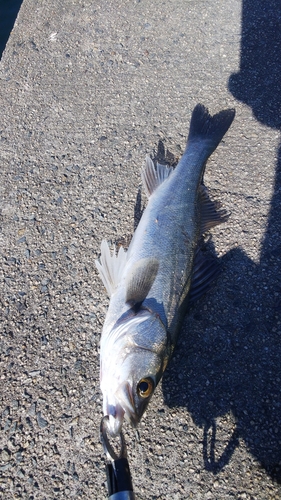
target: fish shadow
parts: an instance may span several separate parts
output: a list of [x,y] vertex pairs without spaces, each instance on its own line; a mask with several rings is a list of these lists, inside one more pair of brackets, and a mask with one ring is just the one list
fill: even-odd
[[[165,403],[171,407],[186,407],[195,423],[203,429],[203,446],[202,453],[205,468],[217,475],[228,463],[242,438],[249,451],[275,481],[281,484],[281,278],[281,147],[278,148],[274,192],[259,262],[255,263],[239,248],[234,249],[222,258],[223,270],[215,287],[190,310],[185,320],[174,357],[163,378],[162,384]],[[281,126],[281,5],[279,0],[273,0],[267,4],[262,1],[243,0],[243,9],[240,72],[230,77],[229,88],[235,97],[251,107],[256,118],[262,123],[278,130]],[[216,419],[230,413],[234,416],[235,428],[222,452],[220,447]]]
[[[239,248],[230,252],[223,258],[223,271],[211,296],[210,291],[201,302],[194,306],[186,318],[175,353],[175,361],[167,368],[162,384],[165,403],[171,407],[183,406],[187,408],[196,424],[203,429],[203,458],[205,468],[216,474],[227,465],[242,438],[251,453],[274,479],[281,483],[281,448],[280,444],[281,428],[281,375],[280,364],[281,348],[280,315],[281,303],[280,298],[281,286],[279,278],[281,267],[280,257],[275,255],[277,246],[264,257],[263,265],[256,265]],[[216,459],[217,430],[216,419],[229,413],[233,415],[235,422],[235,429],[223,451]]]

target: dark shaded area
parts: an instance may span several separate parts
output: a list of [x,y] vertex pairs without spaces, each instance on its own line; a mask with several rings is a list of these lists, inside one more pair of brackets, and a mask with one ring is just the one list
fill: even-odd
[[[280,303],[280,258],[271,253],[261,266],[255,264],[241,251],[235,250],[223,258],[225,268],[211,299],[213,311],[202,312],[202,303],[195,307],[187,318],[176,353],[180,353],[180,360],[177,359],[177,368],[172,367],[166,374],[163,384],[164,394],[168,393],[173,395],[168,404],[173,406],[184,405],[183,395],[189,396],[186,405],[196,424],[204,429],[203,455],[206,468],[217,473],[228,463],[241,437],[251,452],[274,479],[281,481],[281,461],[281,378],[280,367],[281,345],[280,324],[281,320]],[[216,452],[216,419],[232,411],[236,422],[236,429],[223,451]],[[211,442],[208,447],[207,434],[211,435]]]
[[175,167],[177,164],[179,160],[174,154],[167,149],[166,150],[163,141],[159,140],[158,144],[157,151],[152,159],[155,163],[157,162],[163,165],[166,165]]
[[4,50],[9,37],[12,30],[23,0],[0,0],[0,60]]
[[[203,455],[205,468],[216,474],[230,461],[231,457],[237,446],[239,446],[239,433],[237,427],[234,431],[227,445],[218,460],[216,460],[216,436],[217,430],[215,421],[213,420],[204,426],[203,447]],[[210,429],[211,431],[211,436],[210,443],[208,446],[208,434]]]
[[[258,265],[249,259],[242,250],[234,249],[222,259],[224,269],[216,287],[206,299],[194,306],[186,318],[175,354],[176,362],[172,362],[163,379],[163,392],[168,406],[186,406],[196,424],[204,429],[203,456],[205,467],[216,475],[229,462],[235,449],[239,444],[239,438],[243,439],[251,453],[274,480],[281,483],[281,243],[281,147],[278,153],[275,179],[274,194],[260,258]],[[281,0],[244,0],[243,7],[240,73],[230,76],[229,88],[235,97],[251,107],[255,116],[261,123],[274,128],[281,128]],[[224,449],[218,449],[216,419],[230,412],[234,415],[236,426]],[[207,311],[202,312],[202,306],[208,304]]]
[[138,191],[135,205],[134,210],[134,231],[135,231],[139,223],[142,216],[144,210],[144,206],[142,203],[142,195],[141,188],[139,188]]
[[229,80],[229,89],[236,98],[251,107],[256,118],[262,123],[270,127],[281,128],[281,80],[280,76],[281,64],[281,4],[280,0],[243,0],[242,17],[241,51],[240,60],[240,72],[232,75]]

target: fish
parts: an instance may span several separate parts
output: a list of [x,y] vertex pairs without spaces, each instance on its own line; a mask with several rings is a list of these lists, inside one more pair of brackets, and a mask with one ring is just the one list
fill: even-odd
[[102,331],[100,346],[100,385],[103,396],[103,413],[107,420],[107,430],[112,437],[120,434],[124,420],[136,427],[140,421],[173,353],[186,312],[188,301],[195,300],[206,291],[218,273],[218,260],[206,258],[202,248],[202,238],[212,228],[228,220],[228,215],[217,202],[211,201],[202,180],[207,160],[216,148],[229,128],[235,116],[235,109],[226,109],[212,116],[203,104],[197,104],[192,113],[186,148],[176,168],[157,163],[156,167],[148,155],[140,176],[148,198],[148,202],[133,236],[127,251],[121,246],[118,251],[114,245],[113,252],[105,239],[101,243],[101,256],[95,263],[110,300]]

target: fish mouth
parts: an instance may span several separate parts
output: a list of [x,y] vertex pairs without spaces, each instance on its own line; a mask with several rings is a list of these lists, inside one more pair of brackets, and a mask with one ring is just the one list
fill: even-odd
[[124,418],[134,427],[136,427],[139,421],[139,418],[136,412],[132,388],[129,382],[125,381],[119,388],[116,394],[121,405],[124,411]]
[[109,405],[104,413],[108,416],[108,420],[107,427],[109,434],[113,437],[120,435],[124,419],[124,412],[123,408],[119,405],[118,404],[114,406],[110,405]]
[[136,427],[139,421],[139,417],[136,413],[135,408],[132,390],[130,383],[126,381],[119,387],[114,396],[115,396],[116,404],[106,404],[104,410],[104,415],[108,415],[109,419],[107,424],[108,430],[111,436],[116,437],[121,431],[124,420],[126,420],[134,427]]

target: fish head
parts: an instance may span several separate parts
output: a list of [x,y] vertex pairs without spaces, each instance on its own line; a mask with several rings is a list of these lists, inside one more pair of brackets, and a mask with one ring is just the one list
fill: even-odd
[[111,355],[106,357],[101,356],[101,387],[103,394],[103,409],[104,415],[108,415],[108,430],[111,435],[115,436],[120,433],[124,420],[129,421],[132,426],[136,427],[144,413],[167,364],[168,359],[167,350],[167,333],[163,324],[157,316],[147,311],[141,311],[141,313],[130,319],[126,324],[122,324],[122,333],[120,333],[120,325],[118,325],[119,333],[115,332],[115,341],[112,345]]

